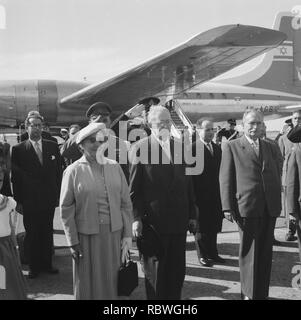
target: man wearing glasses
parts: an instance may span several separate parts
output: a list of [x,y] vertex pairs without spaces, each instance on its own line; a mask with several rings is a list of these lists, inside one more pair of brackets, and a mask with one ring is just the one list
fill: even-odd
[[52,264],[53,222],[55,208],[58,204],[62,172],[61,159],[57,143],[42,138],[43,118],[37,111],[32,111],[28,115],[25,121],[25,125],[29,139],[18,144],[12,148],[12,181],[14,197],[17,202],[17,211],[23,215],[24,226],[26,231],[25,244],[25,250],[29,265],[29,278],[35,278],[42,272],[53,274],[58,273],[58,269],[54,268]]
[[[287,177],[288,163],[291,156],[292,152],[299,144],[298,142],[301,142],[301,140],[292,142],[289,137],[291,133],[290,131],[279,138],[279,146],[284,160],[283,165],[282,177],[283,193],[283,207],[285,211],[285,215],[288,223],[288,231],[285,237],[285,241],[294,241],[297,239],[295,235],[296,231],[296,221],[294,217],[290,216],[287,210]],[[301,121],[301,110],[293,111],[292,118],[292,124],[293,128],[292,131],[297,130],[294,128],[299,128]]]

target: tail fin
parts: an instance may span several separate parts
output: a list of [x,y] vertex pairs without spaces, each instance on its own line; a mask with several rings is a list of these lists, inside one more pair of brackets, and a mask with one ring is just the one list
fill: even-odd
[[222,82],[249,86],[287,92],[297,94],[301,94],[301,10],[298,12],[292,10],[292,12],[279,12],[275,19],[273,28],[287,34],[287,40],[285,41],[278,47],[265,54],[261,62],[249,72]]

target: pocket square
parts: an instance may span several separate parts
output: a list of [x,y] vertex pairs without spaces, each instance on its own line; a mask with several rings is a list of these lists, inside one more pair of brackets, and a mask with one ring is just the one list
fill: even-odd
[[56,157],[53,155],[51,156],[51,160],[55,160]]

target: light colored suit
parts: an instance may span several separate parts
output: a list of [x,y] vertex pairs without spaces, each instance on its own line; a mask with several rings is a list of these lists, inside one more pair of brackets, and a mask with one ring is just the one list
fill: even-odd
[[[74,245],[79,243],[78,236],[78,232],[87,235],[98,234],[100,229],[99,222],[99,217],[96,192],[94,186],[92,170],[85,156],[84,156],[66,168],[63,177],[60,198],[60,212],[68,244]],[[131,226],[133,218],[132,208],[132,204],[130,199],[128,186],[124,175],[121,168],[117,162],[106,158],[107,162],[104,166],[104,176],[108,197],[110,210],[111,228],[112,232],[123,229],[122,237],[131,237]],[[88,188],[92,192],[86,193],[80,191],[84,188]]]
[[241,242],[240,243],[239,256],[241,287],[242,294],[247,296],[252,299],[266,299],[268,296],[270,277],[272,258],[272,251],[273,237],[276,217],[280,215],[281,209],[281,192],[280,163],[277,159],[277,149],[270,143],[260,139],[259,142],[259,156],[256,155],[255,151],[245,136],[225,144],[222,155],[222,159],[220,173],[220,183],[222,207],[223,211],[233,211],[235,221],[238,223]]

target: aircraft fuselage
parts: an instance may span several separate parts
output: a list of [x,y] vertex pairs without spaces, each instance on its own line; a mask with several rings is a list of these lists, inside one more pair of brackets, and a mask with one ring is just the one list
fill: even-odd
[[[283,117],[289,115],[293,109],[286,109],[287,106],[297,105],[301,105],[301,96],[288,93],[244,86],[231,85],[213,82],[200,85],[176,98],[185,114],[190,118],[191,122],[195,123],[198,118],[206,116],[212,117],[216,121],[223,121],[229,118],[241,119],[242,115],[247,108],[256,108],[262,111],[267,118]],[[77,82],[54,80],[11,80],[6,81],[0,81],[0,126],[16,126],[23,122],[27,114],[31,110],[38,110],[49,124],[53,126],[64,126],[74,123],[81,123],[86,122],[85,113],[87,106],[72,108],[72,106],[67,107],[61,107],[59,101],[64,97],[88,85],[86,82]],[[116,115],[126,111],[130,107],[124,96],[124,104],[122,107],[113,105],[108,101]]]

